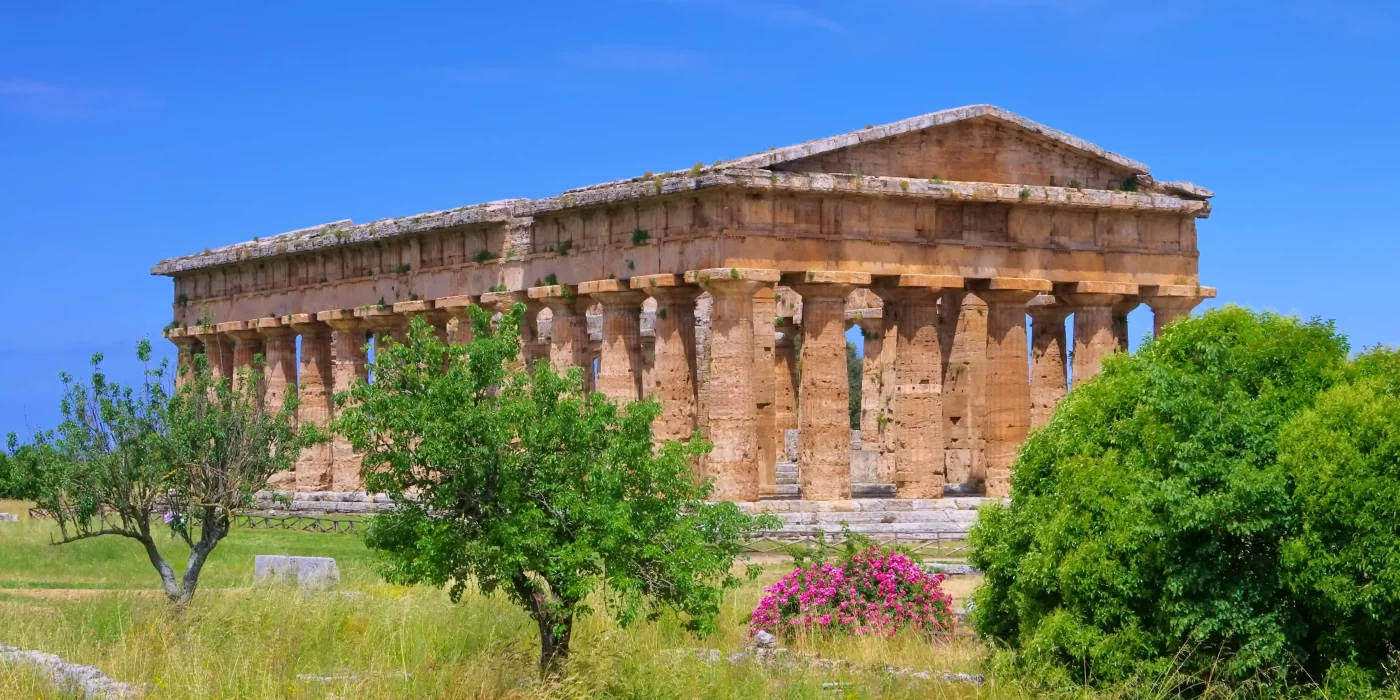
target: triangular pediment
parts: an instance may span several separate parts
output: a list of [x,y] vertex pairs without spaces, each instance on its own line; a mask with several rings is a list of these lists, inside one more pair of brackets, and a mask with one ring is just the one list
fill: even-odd
[[732,161],[723,165],[798,172],[855,173],[885,176],[1032,185],[1076,186],[1091,189],[1116,189],[1134,178],[1149,175],[1147,166],[1078,138],[990,105],[976,105],[937,112],[844,134],[777,149]]

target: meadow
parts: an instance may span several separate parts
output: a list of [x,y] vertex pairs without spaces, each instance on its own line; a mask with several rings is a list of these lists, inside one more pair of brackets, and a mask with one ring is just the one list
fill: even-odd
[[[852,662],[850,667],[830,668],[801,663],[772,666],[709,660],[694,649],[718,649],[726,656],[747,646],[747,617],[767,585],[791,568],[780,562],[765,564],[763,577],[727,594],[717,634],[698,639],[667,618],[621,628],[602,613],[586,618],[577,631],[568,676],[548,683],[537,680],[535,624],[502,596],[469,592],[455,605],[441,589],[387,585],[373,572],[372,557],[355,535],[238,529],[212,554],[192,607],[180,618],[168,615],[154,574],[137,543],[110,536],[57,547],[50,544],[56,528],[45,520],[0,524],[0,642],[55,653],[72,662],[94,665],[118,680],[146,685],[150,698],[520,698],[617,697],[654,698],[915,698],[1027,697],[1014,681],[981,687],[898,676],[879,670],[885,664],[937,672],[982,673],[988,650],[973,638],[934,642],[913,633],[884,638],[792,640],[788,648]],[[254,554],[290,554],[336,557],[342,572],[342,586],[325,592],[301,592],[292,587],[252,583]],[[0,664],[0,697],[66,697],[28,668]],[[961,600],[977,583],[966,577],[948,581],[948,590]],[[0,501],[0,511],[24,513],[25,503]],[[183,548],[172,539],[167,551],[178,556]]]

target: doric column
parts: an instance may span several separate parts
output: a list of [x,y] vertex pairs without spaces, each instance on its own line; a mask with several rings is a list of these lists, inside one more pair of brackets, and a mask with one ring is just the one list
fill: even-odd
[[175,385],[178,390],[187,384],[194,369],[194,353],[201,347],[195,336],[189,335],[184,327],[166,329],[162,336],[177,346],[177,356]]
[[[332,367],[332,392],[336,394],[348,391],[355,382],[364,382],[368,380],[366,356],[367,331],[363,321],[355,316],[353,310],[343,309],[319,312],[316,316],[317,320],[328,325],[331,329]],[[333,438],[331,446],[332,458],[332,491],[355,491],[361,489],[363,482],[360,474],[361,456],[354,452],[348,440],[337,434]]]
[[897,496],[903,498],[938,498],[942,496],[945,479],[942,394],[944,354],[937,301],[946,289],[961,289],[964,281],[961,277],[933,275],[903,275],[880,279],[874,289],[885,302],[884,313],[897,317],[898,349],[894,359],[893,416],[892,420],[893,468]]
[[185,330],[188,335],[193,336],[200,342],[208,364],[212,380],[217,381],[233,378],[233,348],[232,339],[225,335],[218,333],[212,325],[191,326]]
[[656,300],[655,334],[655,358],[646,392],[661,402],[661,411],[653,425],[653,439],[657,441],[678,440],[688,441],[698,428],[697,413],[695,302],[701,291],[698,287],[685,284],[679,275],[663,274],[631,278],[630,284],[633,289],[639,289]]
[[[580,301],[575,285],[549,285],[528,289],[529,297],[541,303],[552,311],[550,354],[549,358],[552,366],[561,373],[571,367],[578,367],[586,370],[590,360],[589,355],[586,311],[592,300],[586,296]],[[585,375],[585,391],[588,383]]]
[[981,431],[985,419],[986,377],[986,304],[977,295],[958,290],[947,290],[940,300],[940,336],[944,358],[943,392],[945,457],[944,472],[947,483],[984,484],[984,443]]
[[1189,314],[1203,300],[1216,297],[1216,288],[1191,285],[1161,285],[1159,286],[1142,286],[1141,291],[1141,298],[1153,311],[1153,327],[1154,337],[1160,337],[1164,327],[1176,319]]
[[1031,401],[1026,328],[1026,304],[1038,294],[1052,290],[1051,281],[1041,279],[997,277],[978,281],[975,293],[988,304],[987,338],[988,375],[986,428],[984,432],[986,469],[986,496],[991,497],[1006,497],[1010,495],[1010,475],[1017,452],[1029,433]]
[[642,385],[641,328],[640,324],[641,306],[646,297],[643,292],[633,290],[628,281],[609,279],[585,282],[579,285],[579,294],[590,296],[601,304],[603,313],[602,334],[598,365],[598,374],[595,381],[597,390],[610,398],[620,406],[640,398],[643,391]]
[[450,318],[446,324],[446,339],[448,343],[456,345],[465,345],[471,342],[473,335],[472,321],[470,315],[470,309],[477,304],[473,297],[469,295],[457,295],[448,297],[442,297],[434,300],[434,308],[448,314]]
[[774,352],[775,288],[765,287],[756,291],[753,302],[754,351],[754,366],[752,374],[757,425],[760,493],[764,495],[776,493],[776,474],[777,448],[780,443],[776,432],[775,375],[771,370],[774,366]]
[[[216,331],[233,340],[233,373],[231,377],[231,385],[234,391],[241,391],[245,377],[250,377],[256,381],[260,381],[260,375],[266,375],[266,361],[263,338],[258,331],[258,320],[219,323],[216,327]],[[264,368],[260,370],[256,365],[256,360],[259,355],[264,355]],[[260,395],[265,392],[265,388],[261,387],[255,392]]]
[[445,346],[448,342],[448,323],[451,317],[446,310],[437,309],[433,300],[420,299],[403,302],[398,302],[393,305],[393,311],[401,317],[405,334],[409,325],[415,317],[422,317],[425,323],[433,328],[434,333]]
[[870,285],[870,276],[865,273],[826,271],[808,271],[785,276],[784,283],[802,296],[804,329],[801,350],[800,392],[802,407],[799,413],[800,433],[798,472],[803,498],[809,500],[844,500],[850,498],[850,449],[849,383],[846,364],[845,300],[856,285]]
[[1130,347],[1130,339],[1128,321],[1128,315],[1142,303],[1138,297],[1125,297],[1123,300],[1114,305],[1112,310],[1113,322],[1113,333],[1119,350],[1126,353]]
[[264,404],[269,411],[280,411],[288,395],[295,395],[297,386],[296,332],[279,317],[262,318],[257,321],[257,331],[263,339],[265,356],[264,397]]
[[774,372],[775,388],[775,430],[779,436],[784,436],[787,430],[794,430],[798,428],[798,365],[796,353],[799,329],[791,317],[776,317],[775,322]]
[[1124,300],[1126,296],[1137,294],[1138,289],[1136,284],[1104,282],[1079,282],[1059,285],[1055,294],[1073,306],[1074,321],[1073,381],[1076,386],[1090,379],[1100,371],[1103,360],[1118,349],[1118,340],[1113,329],[1113,307]]
[[1033,299],[1026,307],[1032,321],[1031,356],[1031,428],[1036,429],[1049,422],[1058,404],[1067,392],[1067,350],[1065,322],[1071,311],[1069,307],[1052,295],[1042,294]]
[[531,367],[535,360],[548,355],[540,348],[538,328],[538,314],[544,307],[540,301],[530,297],[527,291],[513,291],[489,292],[481,295],[481,305],[504,315],[517,303],[523,304],[526,310],[521,322],[521,354],[520,361],[524,367]]
[[[301,336],[298,390],[300,401],[297,413],[298,423],[327,427],[333,411],[333,370],[331,329],[328,325],[318,322],[314,314],[292,314],[286,318],[292,330]],[[332,457],[332,445],[324,443],[304,448],[295,468],[296,491],[327,491],[333,488]]]
[[686,272],[686,282],[697,283],[713,296],[708,383],[710,399],[708,408],[709,438],[714,447],[705,462],[707,475],[716,479],[712,498],[721,501],[758,501],[758,447],[757,420],[752,378],[754,345],[752,310],[754,294],[760,289],[778,281],[779,273],[775,270],[743,268],[720,268]]

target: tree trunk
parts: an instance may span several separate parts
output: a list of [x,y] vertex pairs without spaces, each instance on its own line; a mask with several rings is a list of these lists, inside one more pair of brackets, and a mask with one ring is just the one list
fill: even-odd
[[572,616],[552,621],[547,614],[543,619],[537,619],[541,641],[540,672],[542,677],[556,676],[560,674],[569,654],[573,620]]

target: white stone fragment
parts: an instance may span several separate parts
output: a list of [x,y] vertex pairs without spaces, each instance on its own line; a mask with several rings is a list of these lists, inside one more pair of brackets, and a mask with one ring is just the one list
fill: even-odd
[[339,585],[340,575],[337,563],[333,558],[272,555],[256,555],[254,578],[255,582],[269,581],[278,582],[295,582],[301,589],[326,589]]

